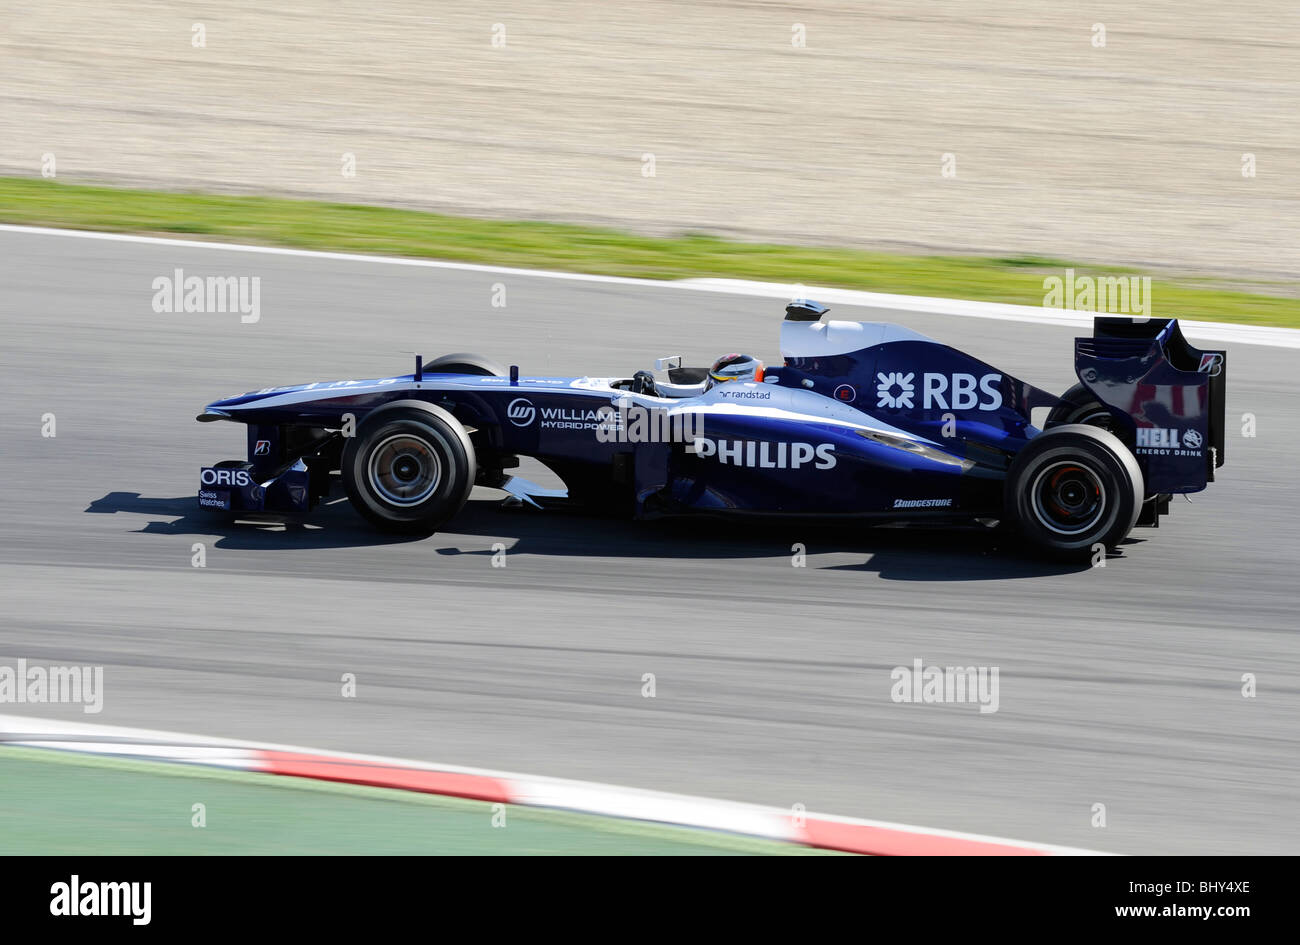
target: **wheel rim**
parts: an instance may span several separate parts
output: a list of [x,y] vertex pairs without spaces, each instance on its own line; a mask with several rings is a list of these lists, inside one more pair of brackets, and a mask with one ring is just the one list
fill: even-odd
[[396,434],[381,441],[371,452],[368,467],[368,480],[375,493],[386,502],[399,507],[415,506],[429,498],[436,490],[442,478],[442,462],[428,441],[410,434]]
[[1097,524],[1105,515],[1107,494],[1100,476],[1093,469],[1079,462],[1056,462],[1037,473],[1030,491],[1034,515],[1042,525],[1057,534],[1073,536],[1086,532]]

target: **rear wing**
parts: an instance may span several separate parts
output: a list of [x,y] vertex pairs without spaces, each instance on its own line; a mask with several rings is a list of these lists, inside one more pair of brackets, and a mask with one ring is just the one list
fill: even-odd
[[1107,408],[1115,421],[1114,429],[1134,453],[1143,471],[1147,494],[1197,492],[1214,480],[1215,469],[1224,464],[1226,352],[1194,349],[1183,336],[1176,319],[1133,320],[1120,317],[1096,317],[1092,337],[1075,339],[1075,369],[1081,382]]

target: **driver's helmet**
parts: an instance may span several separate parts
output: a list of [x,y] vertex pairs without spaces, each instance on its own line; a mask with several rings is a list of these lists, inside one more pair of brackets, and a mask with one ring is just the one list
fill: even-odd
[[751,356],[737,353],[725,355],[714,362],[709,371],[709,377],[714,384],[732,381],[741,381],[762,382],[764,374],[764,363]]

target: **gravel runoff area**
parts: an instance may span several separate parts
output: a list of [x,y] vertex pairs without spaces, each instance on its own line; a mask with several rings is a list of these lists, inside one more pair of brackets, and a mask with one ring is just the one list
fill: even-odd
[[[0,0],[0,173],[34,175],[53,168],[59,179],[322,197],[486,216],[611,224],[650,234],[699,231],[734,237],[932,252],[1024,254],[1260,279],[1300,276],[1300,6],[1286,0],[1169,3],[909,2],[581,2],[504,0],[494,4],[307,2],[205,4],[71,0],[43,6]],[[1244,155],[1253,155],[1255,177],[1243,176]]]

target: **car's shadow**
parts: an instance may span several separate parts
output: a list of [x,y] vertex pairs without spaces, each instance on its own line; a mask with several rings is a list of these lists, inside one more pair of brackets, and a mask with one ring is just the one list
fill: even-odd
[[[874,572],[889,580],[944,581],[1000,580],[1066,574],[1089,570],[1090,563],[1061,563],[1034,556],[999,530],[980,527],[868,527],[862,524],[774,520],[744,520],[697,517],[638,522],[578,507],[503,509],[499,499],[473,498],[443,531],[427,539],[378,532],[354,513],[345,499],[334,498],[316,507],[308,523],[230,521],[197,508],[194,497],[148,498],[135,493],[114,492],[92,502],[86,512],[104,514],[124,512],[155,517],[138,532],[163,535],[220,536],[215,546],[226,549],[291,550],[379,546],[427,540],[438,555],[492,556],[495,542],[503,542],[511,554],[564,558],[658,558],[682,560],[715,560],[806,556],[811,569]],[[815,555],[847,555],[859,561],[817,565]],[[463,537],[480,537],[479,547],[467,548]]]
[[269,520],[263,522],[247,520],[231,521],[228,517],[201,509],[192,495],[175,498],[152,498],[129,492],[114,492],[90,503],[85,512],[101,514],[123,512],[155,517],[136,531],[141,533],[174,536],[219,536],[214,547],[231,550],[285,550],[324,549],[389,545],[422,540],[419,536],[394,535],[377,531],[353,513],[345,499],[333,499],[317,507],[307,523]]
[[[635,522],[578,509],[550,510],[525,509],[502,511],[495,502],[471,501],[448,528],[457,534],[507,540],[510,555],[531,554],[555,557],[620,557],[690,559],[787,558],[833,553],[860,558],[857,562],[819,565],[810,559],[806,565],[813,569],[874,572],[889,580],[955,581],[1012,579],[1075,573],[1091,569],[1091,563],[1054,562],[1032,554],[1005,532],[980,526],[869,527],[859,522],[834,523],[776,519],[742,520],[699,516]],[[437,548],[439,555],[490,555],[494,553],[486,543],[483,549]]]

